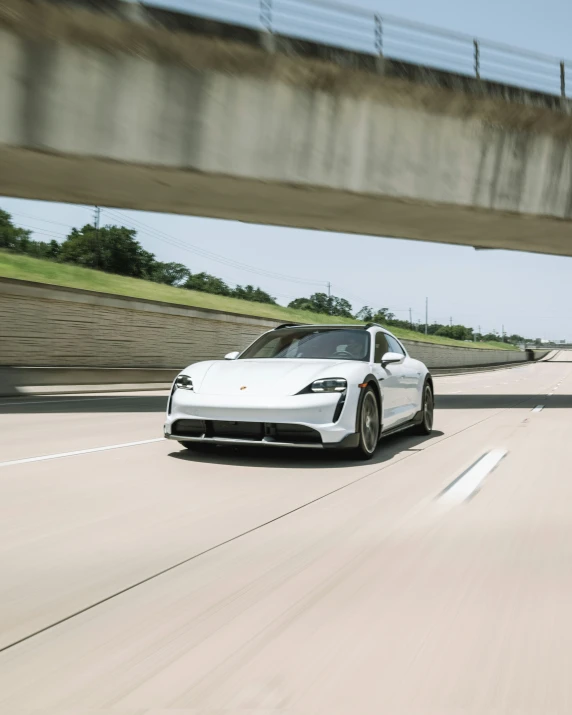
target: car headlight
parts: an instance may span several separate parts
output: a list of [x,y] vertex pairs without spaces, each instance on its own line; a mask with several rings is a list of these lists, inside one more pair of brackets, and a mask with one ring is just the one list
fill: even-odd
[[180,389],[193,390],[193,386],[192,379],[187,375],[182,374],[178,376],[175,380],[175,389]]
[[320,379],[313,382],[310,386],[310,391],[316,393],[340,393],[345,391],[347,387],[347,381],[343,378],[327,378],[325,379]]

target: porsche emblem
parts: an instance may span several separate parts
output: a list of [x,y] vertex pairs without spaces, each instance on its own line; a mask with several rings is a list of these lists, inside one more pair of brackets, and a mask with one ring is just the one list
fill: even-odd
[[247,386],[241,386],[240,389],[242,391],[247,389]]

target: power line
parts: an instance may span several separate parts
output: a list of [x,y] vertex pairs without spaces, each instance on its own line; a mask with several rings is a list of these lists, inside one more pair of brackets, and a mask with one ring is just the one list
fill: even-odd
[[292,276],[254,267],[250,264],[243,263],[223,256],[207,250],[172,236],[158,229],[148,227],[147,225],[135,219],[125,217],[117,211],[111,210],[106,208],[102,210],[116,219],[132,225],[137,230],[154,238],[158,238],[174,246],[217,262],[222,263],[231,267],[263,276],[294,283],[309,285],[328,285],[323,281],[316,281],[297,278]]
[[[42,229],[21,223],[19,227],[31,230],[33,233],[50,238],[61,239],[65,239],[70,234],[58,233]],[[30,215],[18,213],[13,215],[25,217],[35,220],[66,227],[71,229],[74,226],[60,222],[51,221],[46,219],[40,219]],[[284,294],[273,291],[272,292],[275,296],[292,300],[300,296],[296,296],[289,294]],[[231,287],[237,287],[239,284],[225,278],[225,282]],[[98,231],[99,216],[94,214],[94,226]],[[83,206],[80,208],[89,208]],[[93,212],[93,208],[89,209]]]
[[[131,223],[130,220],[118,215],[114,216],[115,212],[113,212],[108,209],[100,209],[103,211],[108,213],[114,218],[121,221],[142,233],[149,235],[154,238],[153,230],[141,229],[134,225],[136,222]],[[172,238],[172,241],[168,238],[163,238],[159,234],[158,238],[163,241],[171,245],[187,250],[186,244],[180,242],[178,239]],[[289,294],[284,294],[274,291],[270,291],[277,297],[284,298],[291,300],[300,297]],[[224,281],[231,287],[236,287],[241,285],[224,277]]]
[[63,226],[69,229],[73,227],[71,224],[59,222],[54,221],[36,217],[27,214],[17,213],[13,213],[12,216],[18,216],[30,219],[41,222],[53,224],[54,225]]
[[20,227],[31,231],[36,234],[44,235],[49,237],[58,238],[67,238],[66,234],[58,233],[44,230],[22,224]]

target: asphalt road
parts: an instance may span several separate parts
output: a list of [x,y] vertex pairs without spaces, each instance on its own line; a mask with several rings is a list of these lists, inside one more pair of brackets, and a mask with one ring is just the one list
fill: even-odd
[[272,713],[303,714],[570,713],[572,706],[572,353],[562,353],[554,361],[494,372],[437,378],[436,432],[429,438],[401,435],[384,441],[372,463],[353,463],[334,453],[217,450],[198,457],[160,438],[166,393],[0,399],[0,712],[115,713]]

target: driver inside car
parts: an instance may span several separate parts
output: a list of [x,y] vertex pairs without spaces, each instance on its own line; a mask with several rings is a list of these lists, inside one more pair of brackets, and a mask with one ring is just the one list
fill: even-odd
[[364,358],[364,343],[356,341],[352,341],[346,345],[338,346],[337,351],[342,352],[348,353],[356,360],[360,360]]

